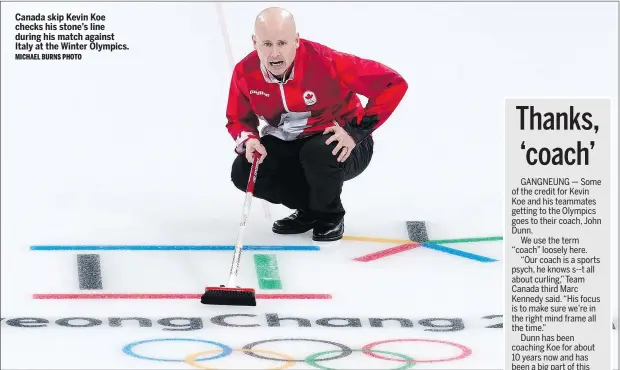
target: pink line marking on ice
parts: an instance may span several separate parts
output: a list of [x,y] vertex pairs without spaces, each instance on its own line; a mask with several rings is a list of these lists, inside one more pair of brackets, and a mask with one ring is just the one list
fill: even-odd
[[373,253],[358,257],[353,260],[357,261],[362,262],[367,262],[383,258],[410,250],[422,246],[418,243],[409,243],[386,249]]

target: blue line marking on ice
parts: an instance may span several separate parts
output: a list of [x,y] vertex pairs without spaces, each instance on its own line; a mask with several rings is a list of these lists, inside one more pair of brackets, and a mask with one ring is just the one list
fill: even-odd
[[442,252],[462,257],[474,260],[481,262],[494,262],[498,260],[487,257],[471,253],[466,252],[459,250],[432,243],[423,243],[422,246]]

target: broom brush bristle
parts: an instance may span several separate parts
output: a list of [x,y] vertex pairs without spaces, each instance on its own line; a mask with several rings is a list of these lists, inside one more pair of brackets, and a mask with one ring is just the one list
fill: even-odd
[[256,306],[256,301],[255,290],[251,288],[239,288],[217,287],[207,287],[201,298],[201,303],[213,305],[225,305],[248,306]]

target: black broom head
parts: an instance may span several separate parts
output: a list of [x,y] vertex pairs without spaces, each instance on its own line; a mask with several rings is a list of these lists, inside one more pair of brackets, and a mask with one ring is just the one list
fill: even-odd
[[244,306],[256,306],[256,301],[255,290],[251,288],[232,288],[221,286],[219,287],[206,287],[204,293],[201,298],[201,303],[211,305],[221,305]]

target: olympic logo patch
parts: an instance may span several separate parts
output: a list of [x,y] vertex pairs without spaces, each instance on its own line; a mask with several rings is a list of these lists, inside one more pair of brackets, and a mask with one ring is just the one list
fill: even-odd
[[[463,359],[472,354],[471,349],[464,345],[458,343],[440,340],[415,338],[401,339],[391,339],[369,343],[358,349],[354,349],[347,345],[332,341],[319,339],[297,338],[271,339],[253,342],[236,349],[223,343],[207,340],[188,338],[161,338],[133,342],[124,346],[122,350],[125,354],[138,359],[165,362],[184,362],[194,368],[201,369],[216,369],[215,367],[205,366],[200,362],[212,361],[229,356],[237,352],[262,360],[283,362],[283,365],[269,369],[286,369],[292,367],[297,363],[305,363],[317,369],[333,369],[318,363],[344,358],[356,352],[388,362],[400,362],[405,364],[390,369],[409,369],[417,363],[432,363],[454,361]],[[210,349],[189,353],[182,359],[160,358],[150,357],[136,353],[136,347],[143,347],[149,343],[170,342],[197,342],[219,347],[218,349]],[[402,353],[380,349],[376,349],[376,346],[400,342],[423,343],[433,343],[448,346],[452,350],[458,350],[458,354],[450,357],[431,359],[417,359],[412,356]],[[267,343],[293,341],[312,342],[326,344],[338,348],[318,352],[308,355],[304,358],[298,359],[289,354],[272,350],[254,349],[256,347]],[[200,356],[212,355],[207,357]]]
[[317,101],[316,95],[314,92],[310,91],[305,91],[303,94],[303,98],[306,105],[314,105]]

